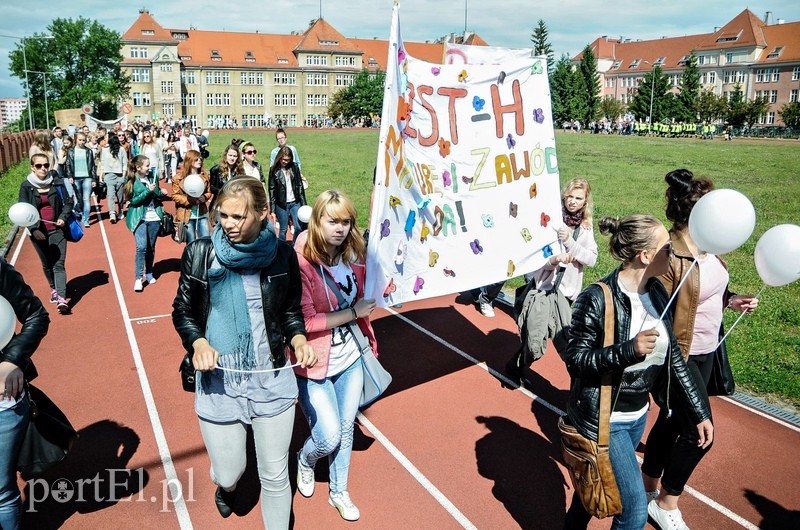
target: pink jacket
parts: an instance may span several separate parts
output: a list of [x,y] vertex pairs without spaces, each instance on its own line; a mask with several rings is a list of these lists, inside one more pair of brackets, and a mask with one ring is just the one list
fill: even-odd
[[[318,359],[317,363],[311,368],[294,367],[296,374],[306,378],[319,380],[327,377],[331,344],[332,329],[325,329],[327,319],[326,314],[338,308],[337,296],[328,286],[320,274],[319,265],[311,263],[300,253],[303,245],[299,245],[298,254],[303,290],[301,304],[309,343],[313,347]],[[374,353],[378,356],[377,345],[373,329],[368,317],[356,319],[358,326],[369,341]],[[366,269],[364,263],[350,263],[356,276],[357,294],[357,299],[363,298],[363,292]],[[325,274],[331,274],[323,264],[322,268]],[[292,353],[292,364],[296,363],[296,359]]]

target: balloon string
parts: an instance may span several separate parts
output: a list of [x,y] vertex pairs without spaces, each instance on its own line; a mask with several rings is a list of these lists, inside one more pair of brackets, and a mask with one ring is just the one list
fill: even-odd
[[[740,315],[735,322],[718,343],[713,350],[715,350],[724,342],[727,337],[736,326],[742,318],[746,315],[750,313],[750,311],[743,311]],[[767,285],[765,284],[757,294],[756,294],[754,298],[758,298],[765,289],[766,289]]]
[[228,372],[237,373],[248,374],[267,373],[294,367],[300,366],[300,362],[296,362],[298,363],[283,366],[283,367],[269,369],[257,370],[243,370],[223,367],[218,365],[216,368],[217,369]]
[[665,307],[656,325],[661,322],[669,309],[670,306],[676,297],[681,288],[685,282],[687,280],[692,269],[698,262],[698,258],[695,257],[691,265],[681,280]]

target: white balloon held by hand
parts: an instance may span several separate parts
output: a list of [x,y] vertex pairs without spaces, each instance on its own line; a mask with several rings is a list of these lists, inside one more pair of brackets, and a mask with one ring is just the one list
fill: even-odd
[[8,214],[8,218],[15,224],[22,227],[29,227],[37,224],[40,220],[40,215],[36,207],[29,203],[23,202],[19,202],[12,205],[9,209]]
[[752,204],[748,198],[739,192],[731,189],[720,189],[709,192],[699,199],[692,209],[689,219],[689,231],[692,239],[700,250],[712,254],[725,254],[739,248],[751,235],[755,227],[755,212]]

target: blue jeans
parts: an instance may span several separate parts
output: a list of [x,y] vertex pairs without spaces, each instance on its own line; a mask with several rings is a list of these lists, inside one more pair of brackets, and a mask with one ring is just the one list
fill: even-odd
[[280,225],[278,238],[285,241],[288,228],[289,218],[291,215],[292,222],[295,228],[295,234],[298,234],[305,229],[305,224],[301,223],[297,215],[299,208],[303,205],[299,202],[295,201],[296,202],[287,203],[285,208],[275,205],[275,212],[279,225]]
[[[619,491],[621,496],[623,512],[613,517],[612,530],[642,530],[647,522],[647,501],[641,474],[635,451],[642,437],[646,424],[647,414],[632,422],[620,422],[610,423],[609,455]],[[566,517],[564,529],[586,529],[592,517],[584,510],[580,500],[577,495],[573,495],[572,503]]]
[[140,279],[146,274],[151,274],[153,270],[154,255],[156,243],[160,226],[160,221],[141,221],[134,231],[134,235],[136,244],[135,265],[135,279]]
[[343,372],[323,380],[316,380],[298,377],[299,394],[298,399],[302,410],[310,425],[311,435],[304,443],[300,453],[301,462],[306,465],[313,466],[324,456],[328,456],[329,462],[330,490],[335,493],[346,491],[353,441],[353,427],[359,404],[363,383],[363,368],[360,356],[357,361],[353,363]]
[[187,225],[186,240],[187,245],[197,238],[206,237],[210,236],[209,221],[207,216],[199,219],[190,219]]
[[77,188],[82,200],[82,220],[84,223],[88,223],[91,209],[91,196],[93,189],[92,184],[94,180],[90,177],[83,178],[74,178],[74,186]]
[[17,460],[20,447],[29,422],[29,405],[26,397],[14,407],[0,412],[0,465],[0,527],[4,530],[15,530],[19,528],[21,513],[21,500],[16,478]]

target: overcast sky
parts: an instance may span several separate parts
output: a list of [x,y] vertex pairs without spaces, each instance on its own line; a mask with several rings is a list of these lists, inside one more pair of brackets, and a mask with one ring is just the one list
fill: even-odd
[[[466,7],[466,28],[477,33],[492,46],[527,47],[531,45],[530,36],[539,19],[545,20],[556,59],[563,53],[574,55],[599,36],[645,39],[713,32],[715,26],[722,26],[747,7],[763,20],[767,11],[772,11],[773,23],[780,17],[788,22],[800,20],[800,0],[739,1],[723,0],[672,0],[667,2],[656,0],[629,0],[616,9],[599,0],[567,0],[544,2],[523,0],[400,0],[401,29],[404,40],[413,41],[433,40],[452,32],[464,32]],[[139,7],[147,7],[161,25],[169,29],[194,27],[202,30],[259,31],[263,33],[286,33],[305,30],[311,20],[319,17],[321,4],[322,16],[346,37],[387,39],[390,26],[393,0],[236,0],[228,2],[197,0],[146,2],[125,2],[85,0],[68,0],[61,2],[34,0],[2,0],[0,34],[26,36],[44,32],[54,18],[77,18],[81,16],[96,20],[123,34],[136,19]],[[23,82],[10,76],[8,54],[16,46],[13,39],[0,37],[0,97],[21,97]]]

